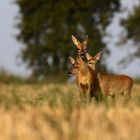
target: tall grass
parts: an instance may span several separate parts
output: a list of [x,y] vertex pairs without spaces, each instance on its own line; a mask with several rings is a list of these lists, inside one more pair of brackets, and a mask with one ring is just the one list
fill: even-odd
[[103,140],[101,139],[110,140],[140,140],[140,134],[139,132],[140,128],[140,120],[139,122],[140,114],[140,85],[135,85],[132,92],[132,98],[128,103],[124,102],[123,97],[118,98],[114,101],[110,99],[104,99],[102,102],[98,103],[93,99],[92,103],[87,104],[80,102],[79,98],[79,94],[77,88],[75,84],[53,84],[44,84],[40,85],[36,84],[24,84],[12,85],[0,84],[0,115],[1,113],[0,122],[0,140],[31,140],[29,139],[38,140],[94,140]]

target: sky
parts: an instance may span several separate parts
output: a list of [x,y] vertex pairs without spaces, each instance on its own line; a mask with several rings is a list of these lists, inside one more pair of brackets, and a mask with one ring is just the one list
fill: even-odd
[[[0,18],[1,16],[0,28],[0,69],[4,69],[15,74],[17,74],[23,76],[28,76],[31,72],[24,64],[20,65],[18,65],[17,59],[17,55],[19,54],[22,47],[20,43],[16,41],[15,35],[16,35],[18,31],[15,27],[15,18],[18,14],[18,8],[14,3],[13,5],[13,0],[2,0],[0,6]],[[107,60],[107,65],[109,69],[114,71],[115,73],[122,74],[127,74],[133,76],[140,76],[140,69],[139,71],[140,64],[140,60],[138,59],[137,59],[126,67],[119,66],[118,63],[121,59],[121,58],[126,56],[132,52],[134,50],[132,49],[131,44],[127,44],[127,48],[125,45],[122,49],[122,47],[116,47],[117,35],[118,37],[121,33],[122,29],[119,25],[119,19],[123,17],[127,17],[128,12],[123,12],[125,13],[116,13],[114,19],[113,17],[112,24],[107,28],[107,32],[112,34],[112,38],[108,39],[108,46],[111,51],[111,55]],[[122,7],[124,8],[128,8],[129,12],[131,12],[133,8],[134,5],[137,5],[139,0],[122,0]]]
[[117,43],[118,40],[119,42],[119,38],[122,33],[125,32],[122,27],[120,27],[119,23],[120,19],[125,18],[129,15],[128,14],[133,12],[133,8],[134,6],[139,4],[140,2],[139,0],[121,0],[122,10],[125,9],[124,12],[118,13],[116,13],[113,19],[111,24],[110,25],[107,29],[107,32],[111,34],[112,37],[106,41],[110,42],[108,43],[108,47],[111,51],[111,55],[110,56],[107,60],[107,65],[109,69],[118,74],[127,74],[134,77],[139,76],[140,76],[140,69],[139,71],[140,65],[140,59],[136,59],[131,63],[129,63],[129,65],[123,67],[122,65],[119,65],[119,61],[121,61],[123,57],[124,58],[130,55],[135,51],[134,46],[130,43],[123,45],[123,47],[118,47],[116,43]]
[[22,76],[26,76],[30,74],[30,70],[27,70],[25,65],[19,65],[16,58],[20,51],[22,45],[20,43],[16,41],[15,35],[16,35],[18,31],[15,27],[15,17],[17,16],[18,12],[18,8],[14,3],[13,5],[13,0],[2,0],[0,6],[0,18],[1,16],[0,25],[0,69],[4,69],[15,74],[22,75]]

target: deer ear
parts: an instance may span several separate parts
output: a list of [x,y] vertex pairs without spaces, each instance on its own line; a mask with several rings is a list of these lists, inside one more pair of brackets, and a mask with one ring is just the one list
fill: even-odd
[[72,35],[72,39],[73,43],[77,46],[80,42]]
[[90,56],[87,52],[86,55],[87,60],[88,60],[93,56]]
[[95,70],[95,66],[93,66],[87,65],[93,70]]
[[73,64],[75,63],[75,60],[70,56],[69,55],[69,59],[72,65]]
[[101,52],[100,52],[96,54],[95,58],[96,60],[100,60],[101,56]]
[[88,35],[86,35],[84,40],[83,43],[85,45],[87,45],[88,39]]

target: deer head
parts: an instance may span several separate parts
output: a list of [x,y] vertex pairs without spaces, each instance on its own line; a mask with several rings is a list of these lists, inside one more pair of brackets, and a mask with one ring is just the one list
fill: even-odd
[[76,45],[77,49],[78,56],[84,57],[86,55],[87,51],[87,45],[88,39],[88,35],[86,35],[84,41],[82,43],[77,39],[75,39],[77,38],[72,35],[72,40],[75,45]]
[[91,69],[95,70],[96,64],[99,59],[100,61],[101,56],[101,52],[100,52],[98,53],[97,53],[94,57],[90,55],[87,53],[86,52],[87,64]]
[[80,65],[79,61],[77,60],[79,59],[75,60],[74,61],[74,57],[73,59],[70,55],[69,58],[69,59],[72,65],[70,71],[67,73],[70,75],[76,75],[78,72]]

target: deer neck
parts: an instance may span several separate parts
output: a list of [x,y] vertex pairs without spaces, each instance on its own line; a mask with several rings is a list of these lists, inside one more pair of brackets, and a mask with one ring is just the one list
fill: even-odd
[[92,77],[92,84],[95,84],[93,85],[98,84],[99,80],[98,82],[98,71],[96,70],[94,70],[89,67],[88,68],[90,73]]
[[80,65],[79,72],[79,73],[83,75],[87,75],[88,69],[87,65],[85,64],[87,63],[83,63]]

